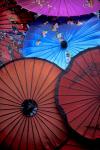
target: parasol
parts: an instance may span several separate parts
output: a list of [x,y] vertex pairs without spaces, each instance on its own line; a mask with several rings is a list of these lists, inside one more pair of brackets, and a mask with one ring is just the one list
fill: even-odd
[[68,120],[69,125],[78,133],[86,138],[95,140],[100,138],[100,47],[95,47],[97,48],[92,48],[80,53],[74,59],[71,66],[65,73],[60,76],[59,82],[57,86],[57,95],[59,105],[62,107],[65,113]]
[[23,56],[28,57],[37,57],[49,60],[49,61],[53,62],[59,66],[60,67],[64,69],[67,67],[72,57],[79,53],[81,51],[90,47],[94,47],[100,44],[100,20],[94,17],[90,19],[82,24],[75,24],[71,21],[72,22],[67,22],[67,24],[56,24],[58,23],[53,24],[48,23],[47,21],[43,23],[35,23],[32,25],[30,27],[26,34],[26,36],[24,40],[24,43],[22,51]]
[[33,19],[33,15],[25,10],[23,10],[18,6],[16,4],[13,0],[8,1],[6,0],[2,0],[0,3],[0,62],[1,60],[0,65],[4,63],[14,59],[17,58],[21,57],[20,50],[22,48],[24,36],[27,29],[27,25],[31,19],[32,21]]
[[75,139],[70,139],[64,144],[66,145],[62,146],[63,147],[59,150],[89,150],[86,146],[85,148],[85,144],[84,146],[78,143],[77,143]]
[[21,21],[16,14],[12,13],[10,10],[6,10],[6,11],[0,13],[0,30],[8,31],[15,30],[24,31],[24,29],[23,25]]
[[1,1],[0,10],[0,30],[5,31],[21,32],[25,32],[27,29],[27,25],[29,21],[33,21],[34,15],[31,13],[27,12],[27,11],[22,9],[18,6],[16,4],[14,1]]
[[8,33],[4,32],[0,32],[0,60],[2,63],[3,64],[14,59],[19,58],[21,57],[20,50],[22,48],[24,36],[22,33],[18,34]]
[[46,61],[37,58],[33,59],[29,58],[31,59],[22,59],[13,61],[1,67],[0,72],[0,141],[1,147],[8,149],[17,150],[26,150],[24,149],[31,150],[52,150],[57,146],[58,146],[65,140],[67,135],[65,127],[63,123],[63,121],[56,107],[55,100],[55,88],[58,77],[62,70],[54,65]]
[[28,10],[31,11],[41,14],[43,14],[49,16],[77,16],[85,14],[88,14],[96,11],[100,9],[100,2],[97,0],[76,0],[78,1],[72,0],[57,0],[59,1],[51,0],[46,1],[48,0],[16,0],[19,5]]

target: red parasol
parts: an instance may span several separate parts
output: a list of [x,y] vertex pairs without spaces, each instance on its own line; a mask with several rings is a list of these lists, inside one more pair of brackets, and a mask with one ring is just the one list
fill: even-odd
[[10,31],[15,28],[16,29],[18,29],[20,31],[24,31],[23,24],[22,25],[21,21],[16,14],[13,13],[9,10],[7,10],[1,13],[0,14],[0,30],[9,31]]
[[23,32],[27,30],[27,24],[29,21],[33,21],[33,19],[34,15],[32,13],[26,12],[28,11],[21,9],[18,5],[17,7],[16,3],[13,1],[4,2],[3,0],[1,1],[0,10],[0,30],[4,31],[8,31],[6,32],[10,31]]
[[65,140],[67,135],[66,130],[61,117],[56,107],[55,100],[55,88],[57,79],[62,70],[54,65],[48,62],[36,58],[32,59],[31,58],[29,59],[22,59],[13,61],[3,66],[0,70],[0,143],[3,148],[6,147],[7,150],[9,149],[18,150],[52,150],[57,146],[58,146]]
[[67,141],[64,146],[61,146],[63,147],[59,150],[89,150],[89,149],[82,145],[76,142],[76,140],[72,139],[71,139]]
[[20,50],[22,48],[23,42],[24,37],[23,34],[18,35],[16,34],[11,34],[4,32],[0,32],[0,61],[3,63],[5,63],[9,61],[14,59],[19,58],[21,57]]
[[61,76],[59,84],[58,93],[59,105],[61,105],[66,114],[66,116],[68,120],[69,125],[77,132],[81,135],[90,139],[96,139],[100,138],[100,47],[96,47],[96,48],[89,49],[85,52],[81,52],[80,54],[75,57],[70,69],[69,69]]
[[32,20],[33,22],[33,17],[34,17],[33,13],[30,13],[25,10],[21,9],[20,7],[15,4],[17,3],[13,1],[15,0],[1,0],[0,3],[0,65],[11,60],[16,59],[14,58],[19,58],[21,57],[20,53],[20,49],[21,49],[23,45],[23,41],[25,33],[25,32],[27,29],[27,23]]

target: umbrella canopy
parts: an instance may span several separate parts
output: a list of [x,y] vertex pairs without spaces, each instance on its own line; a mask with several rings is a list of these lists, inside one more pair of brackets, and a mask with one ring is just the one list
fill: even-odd
[[20,50],[22,48],[24,36],[22,33],[18,34],[8,33],[4,32],[0,32],[0,60],[2,63],[3,64],[16,58],[20,58],[21,57]]
[[90,139],[96,139],[100,138],[100,47],[96,47],[96,48],[89,49],[86,51],[79,53],[79,55],[75,57],[70,68],[63,74],[61,76],[59,80],[57,92],[58,97],[57,97],[59,101],[58,102],[59,104],[63,109],[65,113],[68,120],[69,125],[78,133],[83,136]]
[[31,11],[41,14],[44,14],[48,16],[77,16],[85,14],[91,13],[100,9],[100,2],[97,0],[76,0],[78,1],[72,0],[56,0],[58,1],[52,0],[24,0],[25,1],[21,0],[16,0],[19,5],[28,10]]
[[31,59],[22,59],[13,61],[1,67],[0,72],[0,143],[2,148],[3,146],[3,149],[16,150],[26,150],[24,149],[31,150],[52,150],[57,146],[58,146],[66,139],[67,133],[62,119],[57,108],[56,109],[55,96],[55,92],[56,82],[58,78],[58,76],[61,72],[62,70],[54,65],[46,61],[39,59],[33,59],[29,58]]
[[84,146],[76,142],[76,140],[74,139],[70,139],[64,144],[66,145],[62,146],[63,147],[59,150],[89,150],[89,149],[85,147],[85,144]]
[[56,64],[62,68],[65,69],[69,63],[72,57],[74,56],[85,49],[90,47],[94,47],[100,44],[100,20],[94,17],[85,22],[81,25],[77,24],[77,25],[72,22],[67,22],[67,24],[62,24],[58,25],[57,23],[55,24],[54,25],[47,22],[46,22],[42,24],[36,23],[30,26],[30,27],[26,34],[22,51],[23,56],[28,57],[36,57],[43,58],[55,63]]
[[30,13],[25,10],[23,10],[18,6],[16,4],[14,1],[15,0],[1,0],[0,3],[0,65],[13,59],[21,57],[20,52],[20,48],[22,48],[22,44],[26,30],[27,30],[27,24],[31,19],[33,22],[33,17],[32,13]]
[[9,31],[13,30],[24,31],[24,30],[23,21],[22,23],[19,17],[18,19],[18,16],[10,11],[11,10],[7,10],[0,13],[0,30]]
[[30,13],[24,10],[17,6],[15,2],[13,1],[7,1],[1,0],[0,9],[0,30],[5,31],[11,31],[13,30],[15,32],[23,32],[27,30],[27,24],[29,21],[33,21],[34,15],[31,14],[33,13]]

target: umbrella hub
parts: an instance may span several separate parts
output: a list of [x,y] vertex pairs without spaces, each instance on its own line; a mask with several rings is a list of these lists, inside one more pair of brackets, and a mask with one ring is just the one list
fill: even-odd
[[36,102],[34,100],[30,99],[28,99],[24,100],[24,102],[22,104],[22,111],[25,116],[30,117],[35,116],[37,112],[38,108],[38,106]]
[[62,40],[64,41],[61,41],[61,47],[62,49],[66,49],[68,46],[68,44],[66,40]]

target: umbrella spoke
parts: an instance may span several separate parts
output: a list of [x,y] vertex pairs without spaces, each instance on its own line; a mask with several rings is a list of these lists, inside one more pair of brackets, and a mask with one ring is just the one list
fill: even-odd
[[[94,81],[92,77],[88,75],[88,73],[85,72],[94,84],[96,85],[97,88],[98,88],[98,82],[96,81],[96,77]],[[88,67],[88,64],[85,58],[84,58],[84,55],[83,58],[84,58],[84,61]],[[92,62],[94,64],[94,62]],[[91,53],[90,53],[91,54]],[[91,56],[91,55],[90,56]],[[79,65],[79,64],[78,64]],[[83,70],[83,69],[82,69]],[[95,82],[96,81],[96,82]]]
[[50,92],[48,89],[48,93],[45,94],[46,89],[48,88],[49,89],[52,85],[53,84],[55,83],[58,77],[59,76],[55,76],[55,77],[51,82],[46,88],[42,90],[42,94],[40,90],[40,95],[38,95],[37,100],[38,98],[39,102],[43,102],[41,100],[48,95],[53,91],[53,88]]
[[34,78],[33,74],[34,76],[34,72],[35,60],[33,60],[32,69],[33,67],[32,71],[32,75],[31,82],[30,93],[30,97],[32,97],[32,90]]
[[16,111],[14,111],[6,114],[6,113],[2,115],[0,115],[0,117],[10,116],[8,115],[12,114],[17,113],[20,111],[18,110]]
[[0,76],[0,79],[7,87],[9,89],[17,96],[18,99],[21,99],[18,94],[16,94],[16,92],[12,89],[10,87],[7,83],[3,81],[3,78],[2,80]]
[[17,125],[19,124],[19,126],[16,132],[16,133],[13,138],[10,144],[9,143],[9,148],[11,148],[14,142],[15,141],[19,131],[25,119],[25,117],[24,119],[22,115],[22,120],[19,121]]
[[41,149],[44,149],[44,144],[41,137],[40,131],[38,125],[37,118],[35,118],[34,121],[35,126],[38,134],[39,140],[41,144],[42,148],[41,146]]
[[[97,85],[98,83],[100,87],[100,81],[99,72],[97,66],[97,64],[96,64],[92,54],[91,53],[91,58],[96,71],[99,79],[98,81],[97,78],[95,80],[97,81]],[[100,55],[100,52],[99,53]]]
[[34,128],[33,130],[34,125],[33,124],[32,125],[33,121],[31,118],[31,123],[32,133],[34,146],[34,149],[36,149],[36,146],[35,137]]
[[45,64],[44,62],[41,67],[41,69],[39,73],[38,78],[36,82],[35,89],[33,93],[32,98],[33,100],[33,95],[35,97],[37,89],[38,89],[39,80],[43,69]]
[[20,103],[19,99],[18,99],[14,96],[10,94],[2,89],[0,89],[1,92],[6,93],[6,94],[14,99],[16,99],[17,103],[19,101]]
[[[66,78],[68,80],[73,82],[72,85],[68,86],[70,87],[75,83],[77,83],[81,86],[86,87],[89,91],[93,91],[94,92],[95,91],[96,92],[95,88],[92,87],[94,86],[89,87],[86,85],[82,83],[80,83],[77,81],[71,79],[65,76],[63,77]],[[78,77],[81,78],[81,76]]]
[[[85,80],[83,76],[82,78],[82,76],[77,74],[75,71],[71,70],[74,74],[75,74],[81,79],[87,82],[87,83],[91,85],[91,87],[93,87],[95,91],[97,88],[97,87],[96,83],[94,81],[93,83],[89,82],[86,78]],[[89,79],[89,75],[84,71],[84,72],[88,77]],[[91,81],[91,76],[90,79]],[[95,83],[95,85],[93,84],[94,83]]]
[[[48,93],[45,94],[45,91],[39,96],[39,101],[38,101],[39,103],[42,104],[42,102],[46,102],[49,99],[45,97],[49,96],[49,93],[51,98],[51,95],[54,96],[52,95],[52,91],[55,90],[53,89],[50,92],[48,91]],[[44,94],[42,97],[41,97],[42,94]],[[46,90],[46,89],[45,89]],[[45,99],[46,98],[46,99]],[[45,100],[44,100],[45,99]]]
[[[88,105],[89,103],[90,105],[89,105],[88,109],[87,107],[85,111],[84,109],[84,112],[89,109],[90,107],[91,106],[97,102],[94,102],[94,100],[91,101],[92,103],[91,105],[90,103],[90,101],[82,105],[78,107],[77,107],[74,109],[66,113],[68,114],[76,110],[81,109],[81,107],[84,107]],[[80,114],[77,115],[80,116]],[[83,112],[82,111],[82,113],[83,113]],[[77,116],[76,117],[77,119]],[[73,120],[72,119],[72,121],[73,121]]]
[[[61,119],[59,118],[57,118],[57,116],[54,117],[51,111],[50,113],[49,111],[48,115],[46,111],[39,111],[39,113],[45,114],[44,115],[52,118],[57,120],[57,121],[61,122]],[[57,114],[55,111],[55,115]]]
[[[82,98],[79,100],[77,100],[77,97],[75,101],[74,100],[70,102],[67,102],[61,104],[63,105],[76,103],[83,101],[87,101],[90,100],[91,102],[91,99],[96,100],[94,99],[98,97],[96,96],[97,97],[93,97],[82,99]],[[60,96],[60,95],[59,94],[59,96]],[[66,95],[65,94],[65,96],[66,96]]]
[[17,86],[16,85],[14,81],[11,77],[9,72],[5,66],[5,69],[9,77],[15,86],[19,93],[22,99],[24,98],[21,93]]
[[13,101],[11,100],[13,99],[10,99],[3,97],[0,96],[0,100],[1,99],[5,100],[14,104],[20,105],[20,103]]
[[[15,119],[8,124],[7,123],[7,127],[6,125],[3,129],[0,130],[0,134],[6,130],[6,128],[7,128],[18,119],[21,115],[20,113],[17,118],[16,116],[16,119],[14,118],[15,116],[12,117]],[[7,120],[6,119],[6,121],[7,121]],[[3,123],[3,122],[2,121],[2,123]]]
[[97,125],[99,125],[100,117],[100,104],[98,110],[99,108],[99,112],[96,124],[94,128],[95,128],[93,135],[94,137],[95,135],[97,130],[99,129],[100,130],[99,126]]
[[61,87],[65,89],[68,89],[66,88],[78,91],[83,91],[85,93],[91,93],[89,94],[93,95],[93,92],[89,91],[86,89],[86,90],[78,88],[67,87],[67,86],[62,85]]
[[19,75],[18,74],[17,69],[15,63],[13,63],[17,77],[21,88],[24,96],[25,98],[26,96],[24,92],[20,79]]
[[28,86],[26,74],[27,70],[26,69],[26,64],[24,60],[24,68],[25,76],[26,88],[26,94],[27,96],[25,97],[28,97]]
[[[7,140],[9,140],[9,137],[10,135],[16,127],[16,125],[17,127],[20,122],[22,118],[21,116],[18,121],[17,118],[16,119],[17,122],[16,123],[11,129],[8,133],[5,138],[2,142],[2,143]],[[11,142],[12,142],[12,141],[11,140]],[[9,144],[9,146],[10,146],[10,145]]]
[[22,140],[24,132],[24,130],[26,125],[27,119],[26,117],[24,124],[21,135],[20,140],[20,142],[18,146],[18,150],[20,150]]
[[[91,85],[91,87],[89,87],[87,85],[80,82],[78,82],[67,77],[63,77],[66,78],[67,80],[69,80],[73,82],[72,84],[75,83],[77,84],[78,83],[78,84],[83,86],[93,91],[96,91],[96,90],[93,85],[92,86],[90,82],[88,83],[87,80],[84,80],[84,78],[83,77],[81,77],[81,75],[79,75],[76,72],[73,72],[72,69],[71,72],[72,72],[77,75],[80,79],[82,79],[87,82],[87,83]],[[70,85],[70,87],[73,85]]]
[[[15,113],[9,113],[9,116],[11,114],[13,115],[3,120],[3,121],[0,121],[0,124],[3,124],[5,121],[8,121],[9,119],[12,119],[13,117],[15,117],[15,114],[16,116],[20,114],[22,114],[20,112],[16,111]],[[7,117],[8,114],[7,115],[5,115]],[[14,115],[13,114],[14,114]]]
[[[44,119],[46,119],[48,121],[47,119],[40,115],[38,116],[39,120],[41,120],[43,123],[48,129],[51,133],[52,134],[56,137],[55,138],[57,138],[57,140],[60,140],[60,137],[57,137],[57,136],[46,124],[43,120]],[[51,122],[48,123],[53,124]],[[53,125],[56,127],[54,124]]]
[[[48,79],[50,75],[51,71],[52,73],[53,67],[53,65],[48,72],[46,76],[39,89],[37,90],[41,93],[42,88],[45,83]],[[39,99],[39,95],[37,91],[37,94],[35,98],[38,99]]]
[[[44,129],[43,128],[39,120],[39,118],[36,118],[39,125],[43,132],[43,133],[48,140],[49,141],[48,145],[50,142],[50,147],[51,145],[54,149],[54,146],[51,140],[48,136],[48,135]],[[44,124],[43,121],[42,123]]]
[[[48,119],[41,114],[43,113],[40,114],[39,112],[39,116],[43,121],[43,119],[48,121],[48,123],[49,123],[55,127],[56,129],[62,131],[60,132],[64,132],[64,130],[60,128],[55,124],[52,122],[48,120],[50,119]],[[56,137],[59,139],[60,139],[60,137]]]
[[[89,113],[87,115],[77,127],[76,129],[79,129],[81,126],[91,114],[95,107],[95,105],[91,105],[91,109]],[[81,115],[83,115],[81,114],[88,111],[88,107],[85,111],[80,114]],[[79,117],[80,117],[80,116],[76,116]],[[85,136],[85,131],[84,134]],[[73,121],[74,121],[74,120],[73,119]]]
[[[89,124],[87,128],[84,133],[84,136],[88,131],[90,127],[91,129],[91,125],[98,111],[100,107],[100,105],[98,108],[97,106],[97,110],[95,107],[95,111],[93,117],[92,116]],[[93,111],[93,110],[92,109],[92,111]],[[94,126],[94,128],[95,128],[95,127]]]

